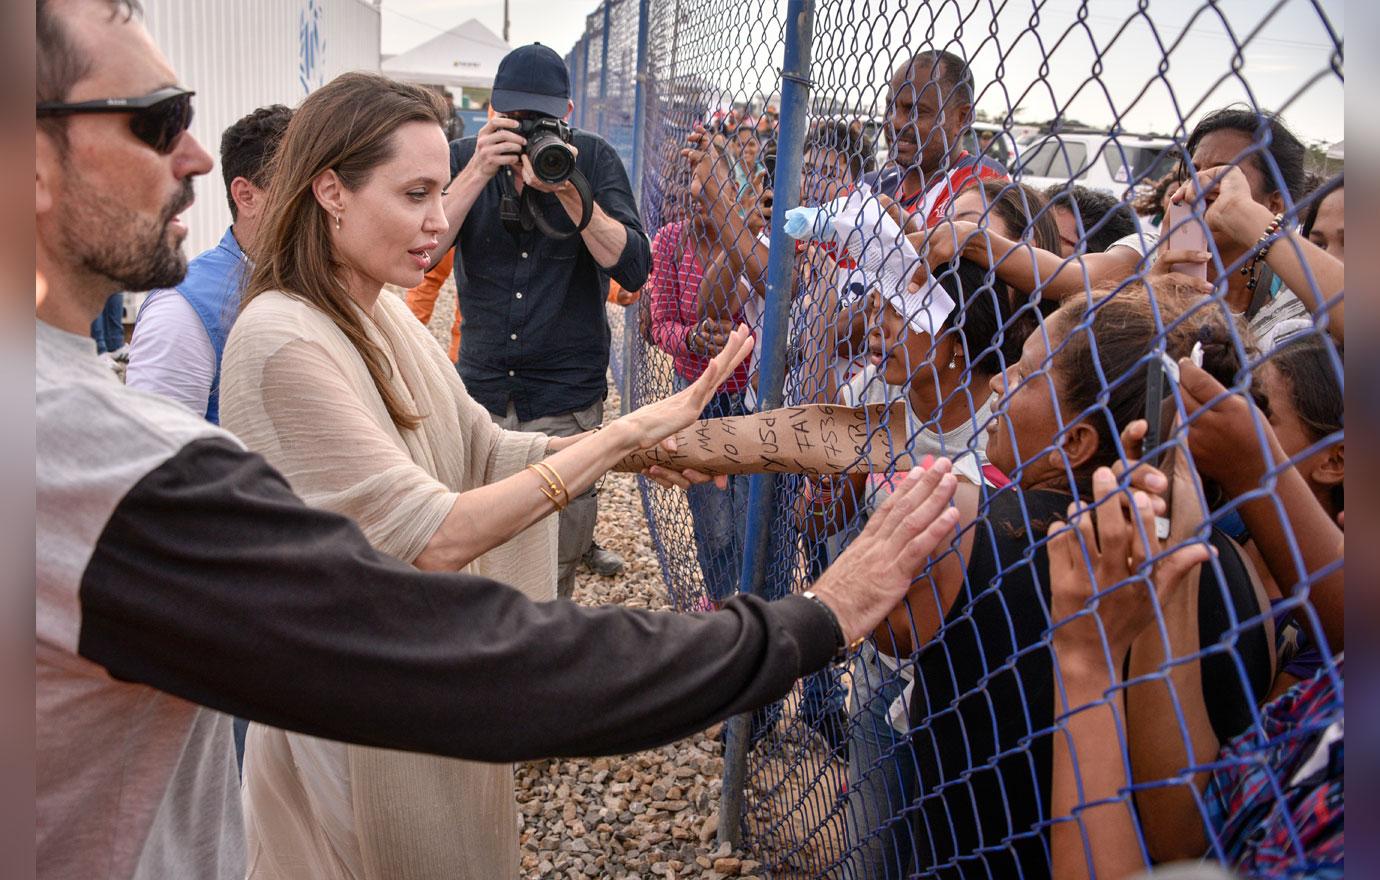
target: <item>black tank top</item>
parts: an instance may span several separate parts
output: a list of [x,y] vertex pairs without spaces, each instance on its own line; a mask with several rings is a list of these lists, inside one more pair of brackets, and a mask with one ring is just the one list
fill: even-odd
[[[1044,546],[1034,547],[1052,520],[1061,519],[1073,497],[1060,491],[1005,491],[992,494],[986,517],[979,521],[965,581],[938,634],[918,652],[910,718],[920,782],[918,803],[910,805],[920,875],[941,878],[1050,878],[1047,824],[1051,783],[1053,717],[1056,694],[1046,632],[1049,625],[1048,559]],[[1257,698],[1268,694],[1271,672],[1270,647],[1261,626],[1255,625],[1236,638],[1235,649],[1208,656],[1201,667],[1213,727],[1223,742],[1247,727]],[[1215,645],[1229,628],[1228,602],[1239,620],[1261,615],[1243,562],[1224,536],[1215,535],[1226,585],[1205,565],[1200,588],[1200,636],[1202,645]],[[1239,658],[1250,682],[1243,682],[1235,663]]]

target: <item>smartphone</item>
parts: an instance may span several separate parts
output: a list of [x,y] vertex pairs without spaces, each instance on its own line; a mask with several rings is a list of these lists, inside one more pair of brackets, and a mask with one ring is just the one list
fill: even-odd
[[[1203,221],[1189,202],[1170,203],[1166,216],[1167,237],[1163,246],[1164,250],[1181,250],[1210,251],[1210,239]],[[1203,280],[1207,280],[1207,263],[1177,263],[1170,266],[1170,270]]]
[[1168,479],[1169,485],[1164,497],[1166,504],[1165,514],[1155,518],[1157,537],[1161,540],[1168,538],[1170,531],[1170,511],[1172,505],[1173,468],[1175,459],[1166,455],[1175,413],[1174,388],[1178,383],[1178,366],[1161,348],[1151,359],[1147,367],[1145,418],[1148,426],[1142,447],[1144,451],[1141,462],[1158,468]]
[[766,190],[773,190],[776,170],[776,165],[777,155],[774,151],[763,154],[762,163],[766,171],[763,185]]

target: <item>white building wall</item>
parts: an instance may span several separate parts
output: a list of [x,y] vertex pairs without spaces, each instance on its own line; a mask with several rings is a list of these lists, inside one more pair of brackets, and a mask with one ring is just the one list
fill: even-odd
[[[380,11],[374,0],[143,0],[147,27],[172,64],[184,86],[195,90],[193,134],[218,161],[212,173],[196,181],[196,202],[184,218],[191,227],[185,248],[189,257],[215,245],[231,221],[219,163],[220,135],[230,124],[260,106],[277,103],[295,107],[308,92],[341,73],[353,70],[380,70]],[[127,306],[127,316],[132,319],[136,301]]]

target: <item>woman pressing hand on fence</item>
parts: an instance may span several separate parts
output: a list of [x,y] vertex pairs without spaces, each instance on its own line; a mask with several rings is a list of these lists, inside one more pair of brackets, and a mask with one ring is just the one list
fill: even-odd
[[[1228,332],[1219,310],[1192,308],[1200,301],[1194,291],[1157,285],[1155,309],[1143,285],[1101,292],[1095,310],[1080,297],[1067,302],[1025,341],[1020,360],[992,381],[997,419],[989,429],[987,458],[1018,485],[980,495],[978,488],[960,484],[955,503],[963,513],[960,539],[936,557],[876,636],[883,645],[894,639],[902,656],[915,648],[916,685],[908,719],[925,797],[916,813],[917,834],[928,840],[920,872],[964,858],[975,876],[1050,876],[1042,823],[1048,819],[1051,743],[1049,738],[1056,698],[1047,644],[1049,576],[1044,533],[1075,499],[1089,497],[1093,472],[1134,458],[1132,423],[1142,419],[1146,405],[1147,361],[1161,343],[1173,357],[1186,356],[1206,324],[1223,337]],[[1209,540],[1220,551],[1223,565],[1205,567],[1190,610],[1197,626],[1184,650],[1195,652],[1232,632],[1229,649],[1217,651],[1194,667],[1208,695],[1212,723],[1224,739],[1246,727],[1273,677],[1272,633],[1259,620],[1267,604],[1240,551],[1215,532]],[[1158,494],[1169,488],[1163,474],[1147,466],[1130,469],[1131,485]],[[1207,366],[1215,375],[1234,376],[1239,367],[1230,348],[1215,348]],[[1196,497],[1188,491],[1179,503],[1192,504]],[[1006,841],[998,852],[990,848],[994,840]],[[982,848],[982,860],[966,861]]]
[[[747,329],[737,328],[689,388],[610,423],[604,430],[565,438],[500,430],[466,391],[444,352],[384,283],[410,287],[420,281],[446,224],[441,197],[449,176],[443,105],[428,91],[367,74],[345,74],[315,92],[301,105],[283,140],[243,307],[225,354],[222,422],[281,472],[306,503],[354,518],[373,547],[423,570],[483,574],[511,584],[536,601],[555,598],[556,513],[626,455],[662,442],[692,422],[753,348]],[[516,815],[510,765],[466,762],[339,744],[254,724],[250,729],[245,772],[245,800],[255,876],[506,877],[517,874]],[[703,481],[709,477],[688,472],[677,479]]]
[[[893,458],[908,460],[917,467],[937,456],[949,457],[963,485],[1000,487],[1009,481],[986,461],[987,424],[993,419],[988,381],[1019,356],[1021,342],[1012,335],[1010,298],[1004,283],[988,284],[982,267],[964,260],[940,272],[937,281],[957,305],[933,334],[922,294],[884,297],[876,290],[864,298],[868,327],[866,366],[840,390],[839,402],[845,405],[898,404],[904,411],[900,429],[876,431],[869,441],[890,448]],[[911,669],[896,658],[905,656],[886,638],[862,646],[853,666],[848,789],[853,872],[861,877],[906,877],[912,857],[909,823],[901,815],[916,795],[915,768],[904,723],[898,731],[892,717],[904,717]],[[813,513],[815,529],[825,534],[859,527],[891,490],[901,471],[824,478],[807,484],[801,502]],[[976,504],[976,493],[963,492],[966,505]],[[970,520],[976,511],[971,508],[962,511]]]
[[[684,390],[698,380],[729,341],[735,325],[742,322],[742,316],[700,318],[697,313],[700,286],[713,249],[713,235],[707,223],[705,200],[692,198],[687,190],[683,195],[686,218],[663,225],[652,242],[652,267],[646,288],[650,296],[650,336],[657,346],[672,357],[674,390]],[[727,488],[705,483],[686,487],[698,561],[707,595],[697,601],[717,606],[736,591],[742,560],[740,525],[735,515],[735,497],[747,491],[746,476],[729,476]],[[744,415],[743,395],[748,379],[748,364],[742,363],[719,388],[699,416],[705,419]]]
[[[989,382],[1008,364],[1019,359],[1022,339],[1031,331],[1013,316],[1008,289],[1002,282],[987,283],[985,269],[972,262],[962,261],[937,273],[937,280],[956,305],[934,335],[929,332],[922,295],[884,297],[875,289],[863,299],[868,328],[865,366],[840,389],[838,401],[848,406],[900,402],[905,412],[906,435],[874,435],[873,442],[890,444],[895,457],[918,461],[929,455],[950,457],[959,476],[973,485],[1009,482],[986,460],[987,426],[993,420]],[[859,510],[877,504],[894,474],[870,474],[859,471],[831,481],[827,506],[816,500],[821,529],[837,531],[853,522]]]
[[[1196,631],[1184,598],[1199,582],[1193,567],[1208,564],[1219,553],[1176,520],[1173,536],[1163,543],[1157,536],[1153,496],[1123,489],[1112,469],[1094,473],[1094,509],[1069,507],[1070,523],[1049,526],[1052,634],[1060,717],[1053,758],[1051,851],[1054,877],[1126,878],[1141,873],[1151,861],[1209,856],[1249,876],[1273,876],[1280,867],[1308,864],[1310,877],[1342,877],[1341,655],[1261,710],[1261,723],[1222,745],[1213,735],[1200,676],[1175,674],[1175,702],[1138,713],[1128,682],[1164,670],[1134,662],[1136,646],[1159,642],[1163,626],[1172,642]],[[1215,764],[1215,770],[1194,775],[1199,796],[1157,785],[1162,776],[1144,772],[1144,752],[1175,752],[1182,737],[1181,718],[1196,752],[1173,775]],[[1179,492],[1190,486],[1175,462],[1175,506],[1192,521],[1193,511],[1178,505]],[[1128,671],[1123,662],[1129,650],[1134,658]],[[1128,761],[1135,769],[1134,779],[1127,776]],[[1173,801],[1158,796],[1178,792]]]
[[[760,327],[765,305],[769,241],[763,230],[770,221],[772,192],[763,190],[759,177],[745,196],[734,189],[720,147],[701,135],[685,153],[695,162],[695,190],[701,194],[710,228],[716,233],[717,251],[701,285],[699,315],[706,319],[741,313],[754,331]],[[807,368],[811,375],[807,380],[816,401],[828,400],[860,343],[864,327],[857,311],[837,308],[838,298],[825,289],[835,284],[835,268],[852,264],[833,240],[801,242],[796,248],[797,275],[806,282],[795,287],[809,292],[795,301],[792,310],[810,315],[810,334],[826,347]],[[860,137],[843,124],[816,125],[807,141],[800,184],[801,200],[825,205],[850,193],[867,168]],[[757,354],[754,358],[747,401],[749,410],[756,410]],[[790,346],[792,357],[801,354],[797,346]]]
[[[1187,443],[1196,472],[1176,452],[1172,538],[1186,539],[1199,515],[1197,474],[1237,503],[1251,534],[1251,541],[1287,597],[1298,583],[1309,583],[1307,598],[1314,612],[1305,619],[1318,621],[1329,648],[1342,631],[1341,534],[1281,448],[1274,432],[1244,396],[1225,390],[1236,376],[1200,368],[1187,359],[1179,361],[1182,397],[1187,417]],[[1223,745],[1246,729],[1246,725],[1226,724],[1217,689],[1209,684],[1209,665],[1218,662],[1203,636],[1201,614],[1206,582],[1190,582],[1177,598],[1161,607],[1163,631],[1149,630],[1132,645],[1128,674],[1138,682],[1127,690],[1126,702],[1131,734],[1131,760],[1137,784],[1176,780],[1173,785],[1149,785],[1137,793],[1148,850],[1157,861],[1197,857],[1203,853],[1229,855],[1229,849],[1213,829],[1222,822],[1201,808],[1212,777],[1207,771],[1187,772],[1213,763]],[[1265,622],[1274,647],[1274,617],[1247,605],[1238,605],[1224,644],[1239,652],[1249,644],[1241,638],[1257,627],[1253,617]],[[1228,571],[1234,559],[1213,530],[1214,544],[1222,553],[1210,567]],[[1280,687],[1272,671],[1269,688],[1250,687],[1260,698]],[[1293,563],[1292,547],[1297,547],[1306,568],[1301,573]],[[1209,359],[1213,348],[1228,348],[1219,342],[1206,345]],[[1188,509],[1181,504],[1184,497],[1196,499]],[[1301,602],[1284,602],[1286,611]]]

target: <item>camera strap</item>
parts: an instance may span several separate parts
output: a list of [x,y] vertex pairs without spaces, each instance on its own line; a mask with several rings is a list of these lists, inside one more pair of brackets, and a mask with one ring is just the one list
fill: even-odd
[[513,172],[511,168],[506,167],[499,170],[498,179],[500,192],[499,215],[502,224],[507,231],[516,238],[524,231],[521,204],[513,179]]
[[505,229],[514,237],[537,228],[544,236],[557,240],[565,240],[580,234],[588,225],[592,218],[594,200],[591,187],[588,181],[578,169],[573,170],[569,179],[580,196],[582,205],[581,219],[573,231],[560,231],[548,222],[542,212],[538,197],[543,194],[530,187],[525,188],[521,196],[517,193],[512,170],[506,167],[499,174],[500,199],[499,212],[500,220]]

